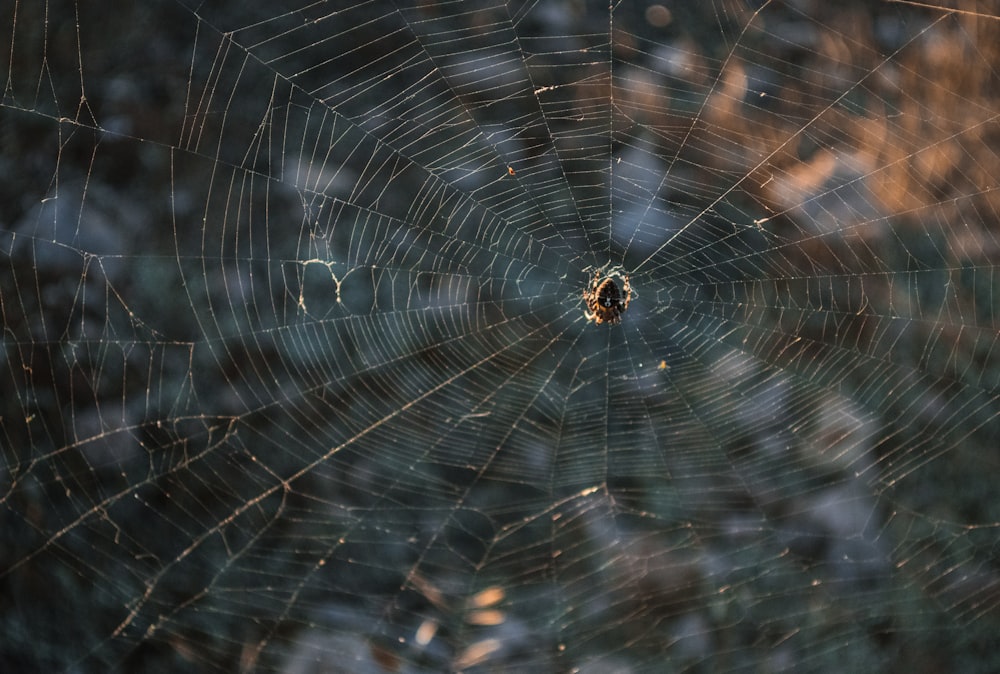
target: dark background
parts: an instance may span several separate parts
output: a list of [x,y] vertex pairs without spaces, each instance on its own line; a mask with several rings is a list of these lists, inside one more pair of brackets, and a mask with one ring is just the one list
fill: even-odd
[[[117,3],[114,12],[92,3],[3,4],[4,87],[0,113],[0,304],[3,326],[0,396],[0,668],[4,671],[589,671],[995,671],[1000,609],[994,479],[998,472],[997,75],[1000,22],[989,4],[961,4],[955,13],[886,2],[642,3],[463,3]],[[629,272],[635,293],[620,327],[586,323],[580,296],[595,267]]]

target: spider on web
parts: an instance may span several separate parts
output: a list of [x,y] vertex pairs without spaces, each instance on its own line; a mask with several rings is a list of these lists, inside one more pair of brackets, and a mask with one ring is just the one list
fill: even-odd
[[[627,309],[632,298],[632,289],[628,275],[619,269],[612,269],[605,274],[602,268],[595,270],[593,278],[583,292],[583,297],[586,307],[585,316],[588,322],[593,321],[598,325],[603,323],[620,324],[622,315]],[[620,288],[615,279],[619,279],[622,283]]]

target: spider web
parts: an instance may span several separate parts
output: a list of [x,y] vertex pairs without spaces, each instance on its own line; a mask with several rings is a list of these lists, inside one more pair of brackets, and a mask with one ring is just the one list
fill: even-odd
[[[786,3],[384,2],[141,2],[108,13],[90,2],[5,3],[2,33],[10,44],[0,106],[2,378],[0,489],[0,667],[5,671],[541,672],[742,671],[996,671],[1000,608],[998,463],[1000,367],[997,259],[1000,14],[993,3]],[[629,273],[633,294],[620,326],[587,322],[582,295],[596,270]]]

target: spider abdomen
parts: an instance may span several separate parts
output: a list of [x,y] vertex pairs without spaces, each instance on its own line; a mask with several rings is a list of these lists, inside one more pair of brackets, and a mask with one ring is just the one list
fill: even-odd
[[[632,294],[628,274],[617,273],[602,277],[601,272],[597,271],[583,294],[587,310],[585,314],[588,321],[592,320],[599,324],[606,322],[617,325],[621,320],[621,314],[627,310]],[[621,290],[615,280],[615,275],[622,280]]]

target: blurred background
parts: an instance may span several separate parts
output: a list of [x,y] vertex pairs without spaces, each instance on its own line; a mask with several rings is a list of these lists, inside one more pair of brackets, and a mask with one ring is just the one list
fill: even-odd
[[[0,634],[0,670],[12,672],[820,672],[1000,671],[1000,504],[993,487],[1000,468],[998,229],[1000,9],[994,2],[647,2],[608,4],[578,1],[117,3],[113,13],[90,2],[0,3],[4,70],[0,117]],[[619,326],[588,322],[582,295],[595,274],[628,273],[634,293]]]

